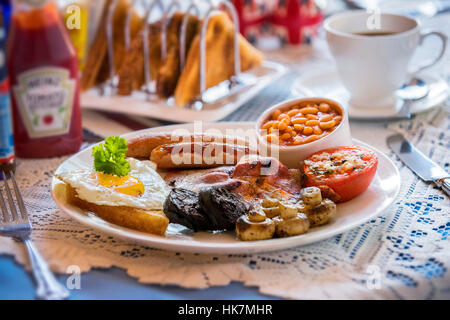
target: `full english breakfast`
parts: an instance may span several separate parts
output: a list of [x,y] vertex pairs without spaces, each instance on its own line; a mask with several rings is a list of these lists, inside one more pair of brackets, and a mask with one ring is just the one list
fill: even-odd
[[[94,162],[91,169],[57,173],[56,177],[65,183],[68,201],[77,207],[92,212],[103,219],[128,228],[163,236],[169,223],[180,225],[195,232],[211,232],[234,231],[237,239],[244,241],[252,241],[295,236],[307,233],[311,228],[327,225],[338,213],[337,203],[349,201],[366,190],[374,177],[377,167],[377,158],[374,152],[366,147],[354,146],[336,146],[306,155],[299,155],[297,159],[305,159],[302,166],[290,168],[276,158],[264,155],[246,139],[231,135],[196,133],[159,132],[143,134],[128,140],[118,137],[108,137],[104,143],[93,147],[92,154]],[[294,119],[314,115],[318,117],[319,127],[321,118],[327,117],[325,122],[339,122],[340,110],[321,103],[313,105],[301,105],[288,111],[280,110],[281,114],[267,121],[277,121],[282,113],[286,114],[278,124],[285,124],[284,119]]]

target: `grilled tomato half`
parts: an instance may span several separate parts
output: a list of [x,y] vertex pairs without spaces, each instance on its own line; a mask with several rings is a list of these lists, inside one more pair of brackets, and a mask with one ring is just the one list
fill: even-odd
[[339,202],[344,202],[352,199],[365,191],[369,186],[373,179],[377,169],[378,161],[376,154],[371,150],[367,148],[359,146],[345,146],[322,150],[311,155],[304,162],[304,172],[307,177],[306,186],[327,186],[335,191],[340,197]]

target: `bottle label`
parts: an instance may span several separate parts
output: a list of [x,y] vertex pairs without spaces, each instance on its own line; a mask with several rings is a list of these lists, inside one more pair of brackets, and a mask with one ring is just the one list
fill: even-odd
[[66,134],[70,128],[71,118],[76,82],[71,78],[68,70],[62,68],[48,67],[41,67],[23,73],[18,76],[18,83],[13,89],[13,93],[22,118],[30,138],[38,138]]
[[14,143],[13,138],[10,102],[9,98],[9,94],[1,93],[0,96],[0,164],[12,160],[14,157]]

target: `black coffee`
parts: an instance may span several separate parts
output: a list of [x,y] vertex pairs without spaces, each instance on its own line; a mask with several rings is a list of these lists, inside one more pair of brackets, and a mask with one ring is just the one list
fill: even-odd
[[398,32],[361,32],[359,33],[355,33],[355,34],[363,36],[384,36],[396,34]]

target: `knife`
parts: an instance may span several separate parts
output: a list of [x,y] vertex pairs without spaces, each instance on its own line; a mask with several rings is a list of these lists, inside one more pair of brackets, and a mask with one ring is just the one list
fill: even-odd
[[389,146],[402,161],[405,164],[416,174],[422,179],[427,182],[433,182],[445,192],[450,197],[450,174],[422,153],[409,142],[400,134],[395,134],[388,137],[387,142]]

